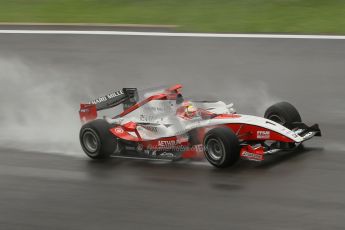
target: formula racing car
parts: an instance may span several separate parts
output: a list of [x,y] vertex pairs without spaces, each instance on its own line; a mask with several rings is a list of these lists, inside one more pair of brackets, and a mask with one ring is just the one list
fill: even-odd
[[[295,149],[305,141],[315,136],[321,136],[321,132],[317,124],[308,126],[302,122],[300,114],[294,106],[286,102],[280,102],[269,107],[263,117],[239,114],[235,110],[232,104],[227,104],[221,101],[206,101],[188,100],[183,97],[181,91],[182,85],[173,85],[175,86],[155,90],[151,92],[141,93],[135,88],[123,88],[89,102],[81,104],[79,114],[83,125],[80,131],[80,142],[83,150],[91,159],[103,159],[115,156],[125,156],[131,152],[147,158],[176,160],[186,158],[191,158],[202,155],[215,167],[222,168],[233,165],[241,158],[254,161],[263,161],[266,154],[274,154],[281,151],[290,151]],[[101,110],[114,109],[119,109],[118,105],[123,105],[117,116],[104,116],[100,118],[99,114]]]

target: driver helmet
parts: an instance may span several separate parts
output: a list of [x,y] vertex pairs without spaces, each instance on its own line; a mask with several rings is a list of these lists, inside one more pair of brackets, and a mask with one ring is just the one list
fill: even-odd
[[189,103],[189,105],[188,103],[185,107],[185,114],[188,118],[192,118],[193,117],[197,114],[197,110],[196,107]]

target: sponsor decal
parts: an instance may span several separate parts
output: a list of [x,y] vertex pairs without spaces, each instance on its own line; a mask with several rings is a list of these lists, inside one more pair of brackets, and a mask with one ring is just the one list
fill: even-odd
[[257,138],[260,139],[269,139],[270,137],[270,131],[257,131]]
[[124,132],[123,128],[119,127],[118,127],[114,129],[116,133],[119,133],[120,134]]
[[164,105],[164,104],[160,106],[156,106],[146,105],[141,108],[146,112],[172,112],[172,107],[169,105]]
[[174,158],[175,156],[173,153],[169,152],[162,152],[164,153],[160,153],[159,156],[169,158]]
[[262,155],[252,153],[245,151],[240,154],[244,157],[245,157],[257,160],[262,160]]
[[158,141],[158,147],[171,147],[176,145],[178,143],[174,140],[170,140],[168,141]]
[[139,121],[148,122],[152,122],[155,118],[155,116],[151,115],[147,115],[141,114],[139,118],[141,120]]
[[205,151],[205,149],[203,145],[201,144],[197,145],[196,145],[192,147],[192,150],[199,152],[201,152]]
[[83,113],[87,113],[91,110],[87,109],[81,109],[80,112]]
[[144,129],[149,130],[149,131],[157,133],[158,132],[158,128],[153,126],[145,125],[141,125]]
[[180,152],[191,151],[202,152],[206,150],[202,144],[198,145],[191,146],[185,145],[178,145],[178,141],[177,143],[176,141],[174,145],[174,141],[170,141],[170,143],[165,142],[167,141],[163,141],[160,143],[157,144],[159,145],[152,145],[150,144],[145,148],[149,150],[165,151]]
[[89,103],[93,104],[96,104],[104,102],[108,100],[109,99],[111,99],[124,94],[122,90],[120,90],[109,94],[105,96],[99,97],[99,98],[94,100]]
[[106,95],[107,98],[110,99],[124,94],[122,90],[119,90],[119,91]]
[[142,144],[138,144],[137,147],[137,151],[141,152],[141,150],[142,152],[144,148]]
[[103,97],[101,97],[95,100],[91,101],[91,104],[96,104],[107,101],[107,99],[104,95]]

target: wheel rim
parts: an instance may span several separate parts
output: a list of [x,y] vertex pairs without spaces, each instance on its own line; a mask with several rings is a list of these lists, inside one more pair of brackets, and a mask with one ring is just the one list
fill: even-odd
[[208,154],[212,160],[218,161],[223,157],[224,153],[224,149],[223,145],[220,140],[212,138],[207,141],[207,150]]
[[277,115],[270,115],[268,119],[273,121],[279,124],[284,126],[286,124],[286,120],[283,118]]
[[94,155],[98,149],[99,147],[99,140],[95,133],[90,131],[86,131],[83,136],[83,143],[85,148],[88,152],[90,155]]

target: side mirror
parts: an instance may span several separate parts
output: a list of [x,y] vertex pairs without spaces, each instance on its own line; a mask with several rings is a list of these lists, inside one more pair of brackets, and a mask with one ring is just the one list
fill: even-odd
[[176,97],[176,104],[178,105],[183,103],[184,102],[184,98],[183,98],[182,94],[178,94]]

